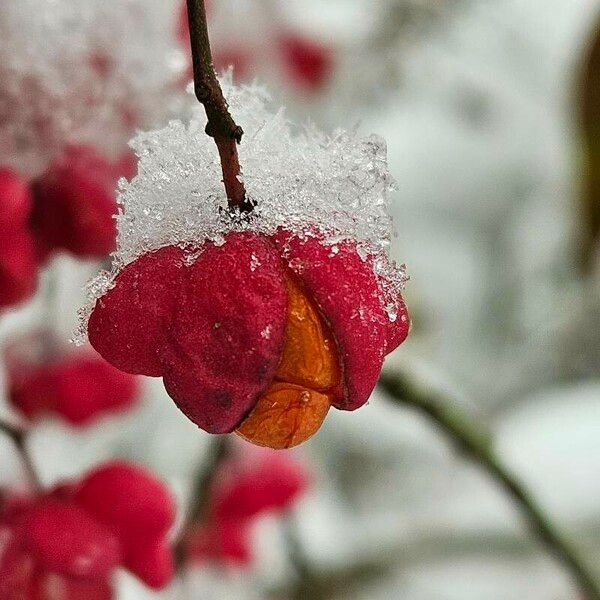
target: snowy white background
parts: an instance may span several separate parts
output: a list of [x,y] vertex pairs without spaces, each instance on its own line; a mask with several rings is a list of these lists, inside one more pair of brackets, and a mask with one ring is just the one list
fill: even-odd
[[[573,101],[576,70],[586,38],[600,14],[598,0],[485,0],[481,1],[315,0],[272,2],[215,0],[215,42],[240,33],[259,38],[275,4],[282,19],[337,48],[334,80],[319,97],[300,99],[267,65],[258,72],[296,118],[310,118],[327,129],[359,122],[364,133],[375,132],[387,138],[391,171],[399,183],[392,207],[398,234],[392,254],[408,266],[411,277],[406,298],[415,320],[414,333],[391,360],[420,365],[445,383],[495,433],[498,452],[537,495],[560,527],[569,533],[598,575],[600,568],[600,328],[588,316],[598,301],[600,283],[581,284],[572,261],[577,226],[578,141]],[[317,473],[319,483],[297,509],[304,548],[318,573],[376,561],[386,566],[385,572],[351,587],[341,586],[335,598],[425,600],[571,600],[578,596],[562,570],[529,538],[513,508],[476,468],[464,462],[429,425],[413,414],[390,406],[382,393],[375,393],[369,405],[353,415],[333,411],[320,434],[299,450]],[[147,463],[167,480],[183,501],[192,475],[208,440],[176,410],[157,381],[148,381],[145,405],[138,411],[77,435],[57,423],[44,424],[34,433],[33,452],[45,481],[75,474],[106,457],[118,454]],[[160,598],[259,598],[282,585],[290,575],[281,532],[276,522],[264,521],[257,536],[258,563],[254,572],[226,577],[201,571]],[[66,336],[71,333],[82,298],[80,288],[96,267],[59,257],[52,268],[62,290],[55,314],[56,328]],[[389,9],[411,4],[412,11],[389,13],[412,16],[392,43],[371,47]],[[0,322],[3,337],[36,321],[41,298]],[[18,478],[18,462],[6,440],[0,440],[2,482]],[[124,576],[122,599],[158,598]],[[231,18],[233,8],[244,11],[244,19]]]

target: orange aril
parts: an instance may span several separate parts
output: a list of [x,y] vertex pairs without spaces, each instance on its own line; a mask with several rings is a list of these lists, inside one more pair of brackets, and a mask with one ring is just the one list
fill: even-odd
[[260,399],[250,415],[237,430],[237,433],[247,440],[257,445],[278,449],[290,448],[299,444],[311,437],[319,429],[325,418],[330,406],[330,398],[326,395],[294,384],[284,383],[274,383]]
[[319,313],[318,309],[315,304],[306,294],[299,283],[289,277],[287,282],[288,298],[288,317],[283,354],[276,375],[278,380],[294,383],[318,390],[327,390],[339,384],[340,376],[339,362],[335,340]]
[[295,446],[310,438],[320,427],[329,409],[335,389],[339,387],[341,376],[340,363],[334,338],[315,303],[309,297],[299,282],[290,275],[287,280],[288,298],[288,316],[282,357],[273,383],[261,397],[248,417],[236,431],[240,436],[257,445],[280,449]]

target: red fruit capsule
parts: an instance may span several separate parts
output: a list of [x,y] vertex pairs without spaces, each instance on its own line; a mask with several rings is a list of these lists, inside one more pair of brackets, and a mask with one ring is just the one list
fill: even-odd
[[100,522],[106,525],[118,536],[123,554],[123,564],[148,585],[154,588],[161,588],[171,579],[174,571],[172,553],[166,537],[175,520],[175,507],[173,499],[162,483],[150,473],[141,467],[121,461],[116,461],[106,464],[91,472],[81,483],[74,496],[74,501]]
[[24,301],[34,293],[37,283],[37,263],[34,242],[28,228],[28,220],[31,209],[31,196],[27,182],[11,169],[0,168],[0,308],[7,307]]
[[143,468],[123,462],[113,462],[100,467],[86,476],[81,482],[67,481],[38,496],[6,496],[0,506],[0,598],[8,600],[32,599],[45,600],[110,600],[114,597],[111,581],[118,566],[125,567],[153,588],[158,589],[168,584],[173,575],[172,555],[166,535],[174,520],[174,507],[166,487]]
[[382,285],[369,259],[362,259],[354,242],[339,243],[334,250],[316,235],[300,237],[284,232],[272,238],[252,233],[230,233],[219,247],[210,242],[188,250],[169,246],[145,255],[126,266],[116,278],[114,287],[98,300],[88,323],[89,341],[110,363],[129,372],[163,376],[168,393],[191,420],[210,433],[235,431],[254,444],[286,449],[307,439],[317,431],[331,406],[351,411],[365,404],[377,381],[385,355],[403,341],[408,332],[409,323],[403,299],[397,298],[398,317],[392,322],[384,305]]
[[107,256],[115,248],[116,230],[115,216],[117,212],[115,192],[118,178],[123,175],[131,175],[134,169],[130,159],[122,160],[114,164],[101,157],[94,149],[83,146],[72,146],[39,177],[32,184],[34,203],[32,222],[39,248],[38,252],[42,259],[57,250],[66,250],[79,257],[96,258]]
[[285,33],[279,37],[279,48],[282,63],[285,73],[292,82],[300,88],[313,93],[323,88],[333,73],[333,58],[331,49],[315,41],[293,33]]
[[47,569],[74,578],[101,580],[107,577],[120,562],[120,548],[118,540],[107,527],[95,520],[82,509],[71,504],[52,500],[42,500],[38,505],[27,513],[23,525],[24,536],[27,546],[37,562]]
[[51,336],[39,332],[34,335],[21,338],[11,343],[6,352],[6,362],[8,378],[8,398],[13,407],[31,420],[49,414],[58,415],[74,426],[86,426],[108,413],[118,412],[132,407],[139,398],[139,383],[135,377],[118,370],[90,349],[63,352]]

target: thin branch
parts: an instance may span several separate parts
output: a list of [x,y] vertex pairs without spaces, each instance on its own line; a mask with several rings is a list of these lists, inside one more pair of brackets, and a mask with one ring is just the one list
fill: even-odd
[[285,517],[282,524],[288,558],[295,572],[296,578],[296,582],[292,589],[289,590],[289,600],[301,600],[307,598],[314,600],[324,600],[327,596],[323,583],[313,569],[311,562],[304,549],[300,536],[296,517],[292,512],[288,512]]
[[204,0],[187,0],[187,4],[192,56],[195,94],[199,102],[204,106],[208,120],[205,132],[215,140],[221,161],[223,181],[230,206],[246,212],[252,210],[252,203],[247,200],[244,185],[239,179],[240,169],[237,146],[241,141],[243,134],[242,128],[236,124],[231,115],[215,72],[212,59]]
[[42,489],[42,485],[30,454],[26,444],[26,438],[27,432],[23,429],[8,423],[4,421],[0,420],[0,432],[4,433],[11,438],[20,456],[26,473],[33,487],[38,491]]
[[433,390],[426,384],[405,374],[383,375],[380,383],[396,404],[413,408],[424,414],[448,436],[464,454],[478,464],[507,494],[514,502],[528,524],[531,531],[570,573],[587,600],[600,600],[600,589],[597,582],[585,565],[578,553],[556,528],[534,498],[518,480],[501,462],[494,452],[488,436],[482,434],[477,424],[468,416],[456,410],[451,399],[445,396],[442,392]]
[[185,520],[181,530],[181,534],[175,548],[175,556],[177,565],[180,569],[185,562],[187,536],[196,524],[204,522],[209,517],[211,492],[220,467],[230,453],[230,435],[220,435],[212,437],[208,458],[200,467],[194,481],[194,485]]

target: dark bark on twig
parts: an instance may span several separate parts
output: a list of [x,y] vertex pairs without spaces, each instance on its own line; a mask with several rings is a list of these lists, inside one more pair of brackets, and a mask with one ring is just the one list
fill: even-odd
[[206,133],[215,140],[220,158],[225,189],[230,207],[246,212],[252,210],[252,203],[247,200],[244,185],[239,179],[240,173],[237,144],[241,142],[243,131],[235,122],[230,113],[215,72],[212,59],[204,0],[187,0],[195,94],[199,102],[203,104],[208,118]]
[[220,435],[213,438],[207,459],[200,467],[194,481],[194,486],[185,521],[182,527],[180,537],[175,547],[175,560],[179,569],[184,567],[186,560],[186,549],[187,537],[196,525],[203,522],[209,517],[211,493],[215,479],[222,464],[230,453],[230,435]]

